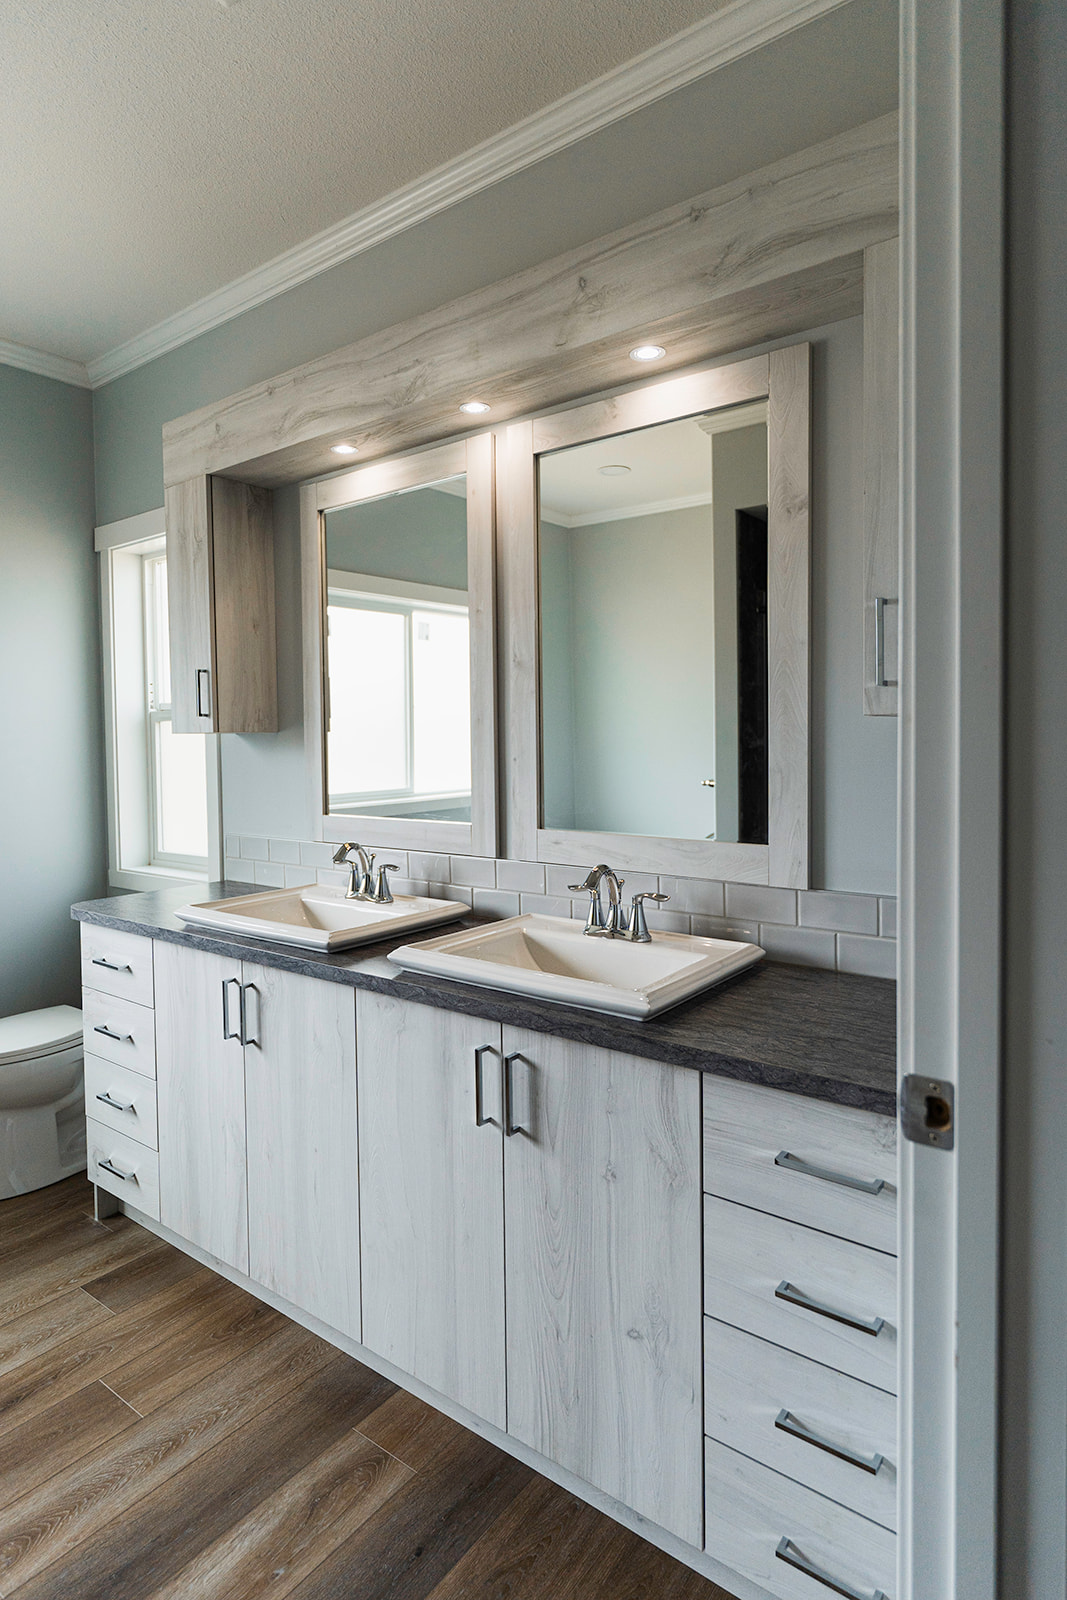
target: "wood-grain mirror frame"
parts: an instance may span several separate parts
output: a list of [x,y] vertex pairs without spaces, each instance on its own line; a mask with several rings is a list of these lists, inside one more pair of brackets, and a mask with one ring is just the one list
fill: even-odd
[[[364,844],[447,853],[495,856],[497,851],[494,504],[494,441],[489,433],[379,462],[301,488],[302,598],[303,602],[305,749],[309,789],[309,809],[319,840],[339,843],[357,834]],[[331,816],[328,811],[325,737],[326,597],[324,516],[327,511],[461,475],[467,476],[467,564],[470,626],[472,783],[470,823],[378,815]]]
[[[803,342],[766,355],[675,378],[508,427],[501,530],[508,563],[506,632],[510,679],[507,685],[512,753],[508,773],[509,854],[525,860],[561,864],[604,860],[621,869],[798,888],[809,885],[810,765],[809,723],[811,368],[810,346]],[[553,829],[542,827],[537,461],[547,451],[761,398],[768,400],[769,843],[765,845]]]

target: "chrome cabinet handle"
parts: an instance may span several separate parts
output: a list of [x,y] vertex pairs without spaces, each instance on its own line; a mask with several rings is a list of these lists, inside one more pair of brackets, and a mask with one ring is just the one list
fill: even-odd
[[123,1181],[130,1182],[137,1182],[136,1172],[125,1172],[115,1166],[109,1158],[103,1158],[98,1163],[99,1168],[107,1171]]
[[887,1600],[885,1593],[881,1589],[865,1592],[846,1582],[837,1578],[805,1557],[793,1541],[783,1535],[774,1553],[777,1558],[813,1579],[847,1600]]
[[872,1475],[877,1475],[884,1463],[884,1457],[879,1453],[867,1456],[836,1443],[809,1428],[784,1407],[775,1420],[775,1428],[842,1460]]
[[807,1162],[788,1151],[782,1150],[775,1157],[774,1164],[779,1167],[872,1195],[879,1195],[887,1185],[884,1179],[864,1180],[836,1172]]
[[880,1317],[867,1320],[839,1310],[810,1298],[784,1279],[774,1291],[775,1297],[801,1308],[835,1321],[877,1338],[885,1325],[884,1319]]
[[117,964],[110,961],[105,958],[91,958],[91,964],[97,965],[115,972],[132,972],[132,967],[128,964]]
[[125,1103],[116,1099],[108,1092],[96,1094],[95,1098],[99,1101],[112,1107],[113,1108],[126,1113],[134,1112],[135,1106],[134,1102]]
[[885,620],[886,608],[891,605],[899,605],[899,600],[889,597],[877,597],[875,603],[875,687],[899,687],[898,680],[890,680],[886,677]]
[[240,981],[237,977],[222,981],[223,1040],[235,1039],[243,1043],[241,1027],[235,1030],[231,1027],[229,1009],[229,985],[237,985],[239,998],[242,994]]
[[196,669],[196,714],[200,717],[210,717],[212,713],[211,702],[211,674],[209,669]]
[[475,1072],[475,1114],[476,1126],[481,1127],[487,1125],[501,1126],[493,1117],[484,1115],[482,1068],[482,1058],[487,1054],[498,1054],[495,1048],[487,1045],[476,1048],[474,1052]]
[[97,1033],[119,1042],[133,1042],[133,1037],[132,1033],[121,1034],[104,1025],[94,1025],[93,1031]]
[[[239,996],[240,1042],[244,1045],[259,1045],[260,994],[258,988],[253,983],[247,983],[240,986]],[[256,996],[255,1025],[255,1035],[249,1030],[249,1007],[247,997],[249,993]]]
[[503,1121],[503,1129],[505,1136],[510,1137],[518,1133],[529,1133],[528,1129],[513,1120],[513,1099],[512,1064],[516,1061],[524,1059],[521,1052],[514,1052],[504,1057],[502,1065]]

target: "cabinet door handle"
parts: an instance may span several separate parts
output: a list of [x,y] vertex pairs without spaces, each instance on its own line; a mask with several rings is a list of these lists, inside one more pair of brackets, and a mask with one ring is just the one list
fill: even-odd
[[129,964],[117,964],[105,958],[91,958],[91,964],[99,966],[115,972],[133,972]]
[[133,1037],[132,1033],[122,1034],[113,1030],[109,1027],[105,1025],[94,1025],[93,1031],[97,1033],[119,1042],[133,1042]]
[[513,1092],[512,1063],[524,1059],[521,1052],[514,1052],[503,1057],[502,1069],[503,1131],[508,1138],[518,1133],[529,1134],[529,1130],[513,1120]]
[[128,1103],[117,1100],[108,1092],[96,1093],[95,1099],[119,1111],[129,1113],[135,1111],[135,1105],[132,1101]]
[[136,1172],[125,1172],[114,1165],[110,1158],[103,1158],[98,1163],[99,1168],[107,1171],[121,1180],[127,1182],[137,1182]]
[[775,1420],[775,1428],[842,1460],[872,1475],[877,1475],[884,1463],[884,1456],[879,1453],[867,1456],[836,1443],[808,1427],[789,1411],[783,1408]]
[[212,716],[211,699],[211,675],[209,669],[196,669],[196,712],[198,716],[206,718]]
[[493,1117],[484,1115],[483,1091],[482,1058],[487,1054],[499,1054],[493,1046],[482,1046],[475,1049],[474,1053],[475,1073],[475,1114],[476,1126],[481,1127],[487,1125],[501,1126]]
[[868,1180],[860,1179],[809,1163],[788,1151],[782,1150],[776,1155],[774,1164],[778,1167],[850,1188],[872,1195],[879,1195],[886,1186],[885,1180],[880,1179]]
[[242,1029],[234,1030],[231,1026],[229,1010],[229,989],[231,985],[237,985],[239,998],[243,997],[240,981],[237,977],[222,981],[222,1012],[223,1036],[224,1040],[235,1039],[243,1043],[242,1034]]
[[868,1320],[850,1314],[810,1298],[784,1279],[774,1291],[775,1297],[801,1308],[835,1321],[877,1338],[885,1325],[884,1319],[880,1317]]
[[[239,995],[240,1040],[243,1045],[259,1045],[260,994],[256,985],[252,983],[241,984]],[[250,992],[256,997],[255,1016],[255,1033],[251,1032],[249,1026],[249,1008],[247,996]]]
[[889,597],[876,597],[875,602],[875,687],[898,688],[898,679],[888,679],[886,675],[886,610],[888,606],[900,604],[897,599]]
[[847,1600],[887,1600],[885,1593],[879,1589],[866,1592],[834,1576],[808,1559],[789,1538],[783,1536],[775,1551],[776,1557]]

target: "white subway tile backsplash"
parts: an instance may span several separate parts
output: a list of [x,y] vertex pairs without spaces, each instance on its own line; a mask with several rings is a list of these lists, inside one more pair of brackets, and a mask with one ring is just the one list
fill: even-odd
[[834,932],[817,929],[760,923],[758,941],[770,959],[788,963],[834,969],[836,954]]
[[334,853],[337,847],[335,844],[322,842],[301,842],[299,847],[301,864],[314,868],[327,868],[332,866]]
[[429,895],[433,898],[460,902],[470,907],[472,903],[473,890],[467,886],[436,882],[431,880],[429,884]]
[[316,883],[315,869],[306,866],[283,864],[284,884],[285,888],[300,888],[312,885]]
[[520,897],[522,914],[533,913],[570,919],[572,915],[572,901],[566,898],[530,893],[522,893]]
[[241,854],[241,841],[239,836],[235,835],[225,835],[224,851],[225,856],[232,859],[239,859]]
[[474,910],[502,919],[520,915],[520,899],[517,893],[485,888],[474,888]]
[[320,885],[326,886],[345,887],[349,880],[348,872],[335,868],[319,868],[314,870],[316,882]]
[[407,878],[398,876],[391,879],[392,893],[397,894],[425,897],[430,894],[429,880],[418,878]]
[[225,879],[237,882],[251,884],[255,883],[253,864],[248,861],[226,857],[224,864]]
[[801,891],[798,897],[800,926],[871,935],[878,933],[878,900],[873,896],[819,890],[821,891]]
[[750,921],[766,921],[781,925],[795,925],[797,920],[796,907],[796,890],[732,883],[726,883],[725,888],[725,907],[727,917]]
[[[451,857],[445,854],[408,851],[408,872],[411,877],[442,883],[451,882]],[[378,852],[380,860],[384,860],[388,853],[384,847]]]
[[269,843],[269,860],[284,864],[299,865],[301,860],[299,843],[296,841],[271,839]]
[[896,979],[896,941],[891,939],[871,937],[842,933],[837,935],[837,963],[839,971],[889,979]]
[[695,936],[734,940],[741,942],[759,944],[759,925],[754,923],[750,924],[741,923],[729,918],[694,914],[691,918],[691,931]]
[[882,937],[895,939],[897,935],[897,901],[895,897],[882,897],[879,901],[879,932]]
[[500,889],[540,895],[545,894],[545,869],[543,865],[518,861],[498,859],[496,863],[496,886]]
[[723,882],[659,875],[659,891],[670,895],[672,909],[701,915],[722,916],[725,910]]
[[645,902],[646,921],[650,931],[670,931],[688,934],[692,931],[690,914],[677,912],[672,909],[661,909]]
[[269,846],[267,840],[242,836],[240,840],[240,854],[242,858],[254,861],[267,861],[269,857]]
[[585,879],[589,869],[588,864],[582,867],[553,864],[548,864],[545,868],[545,891],[549,896],[562,897],[569,897],[572,885],[580,883]]
[[496,884],[496,862],[491,858],[452,856],[451,861],[451,879],[453,883],[474,887],[493,888]]
[[284,867],[280,864],[257,860],[254,863],[255,883],[260,886],[267,887],[284,887]]

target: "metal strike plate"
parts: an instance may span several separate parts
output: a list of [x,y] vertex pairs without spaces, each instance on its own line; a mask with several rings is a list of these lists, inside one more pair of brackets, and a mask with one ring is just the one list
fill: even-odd
[[910,1141],[944,1150],[954,1148],[954,1087],[950,1082],[931,1078],[919,1073],[904,1077],[901,1095],[901,1119],[904,1136]]

